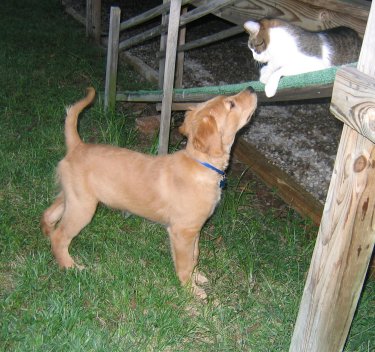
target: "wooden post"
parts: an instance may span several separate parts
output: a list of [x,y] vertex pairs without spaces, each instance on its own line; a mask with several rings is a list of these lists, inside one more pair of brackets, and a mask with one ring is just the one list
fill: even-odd
[[[182,86],[183,77],[184,63],[184,51],[181,51],[177,53],[177,55],[176,74],[175,75],[175,87],[177,88],[181,88]],[[184,45],[185,44],[186,32],[186,26],[182,26],[179,31],[178,46]],[[187,13],[187,7],[182,8],[182,15]]]
[[[161,57],[159,61],[159,78],[158,85],[159,89],[162,89],[164,81],[165,61],[165,57]],[[161,52],[165,51],[166,47],[167,36],[166,34],[162,32],[161,34],[160,43],[160,52]],[[164,14],[162,15],[161,26],[162,28],[166,25],[167,21],[167,16],[168,15]],[[170,1],[168,0],[163,0],[163,5]]]
[[101,0],[86,0],[86,36],[93,38],[97,44],[100,44],[101,34]]
[[[375,72],[375,6],[372,4],[357,70],[358,76],[356,80],[353,71],[349,69],[349,79],[345,80],[347,69],[338,73],[333,92],[331,110],[336,116],[345,122],[320,227],[290,347],[290,352],[329,352],[342,351],[360,295],[375,242]],[[366,130],[366,138],[361,134]]]
[[168,153],[168,147],[170,127],[171,109],[173,92],[173,88],[175,68],[179,24],[181,7],[181,0],[171,1],[171,6],[169,18],[168,31],[164,77],[163,92],[161,119],[158,153],[162,155]]
[[107,59],[106,76],[105,83],[104,106],[105,110],[114,109],[116,101],[116,89],[117,79],[118,57],[119,35],[120,21],[120,17],[121,11],[119,7],[111,7],[110,16],[109,34],[107,52]]

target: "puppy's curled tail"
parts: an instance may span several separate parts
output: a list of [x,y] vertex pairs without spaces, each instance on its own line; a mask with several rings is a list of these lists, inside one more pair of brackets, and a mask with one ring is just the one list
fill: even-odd
[[68,153],[74,149],[78,144],[82,142],[82,141],[78,133],[77,126],[78,117],[82,110],[90,104],[91,104],[94,99],[95,95],[95,89],[92,87],[87,88],[87,93],[86,97],[80,100],[73,105],[67,108],[67,114],[65,122],[65,138],[67,150]]

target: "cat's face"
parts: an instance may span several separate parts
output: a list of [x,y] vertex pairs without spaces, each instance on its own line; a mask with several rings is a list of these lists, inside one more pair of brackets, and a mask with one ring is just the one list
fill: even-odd
[[245,30],[249,33],[248,46],[251,51],[252,51],[254,59],[262,63],[265,63],[269,61],[269,57],[267,49],[270,41],[269,30],[272,22],[266,19],[264,19],[260,21],[248,21],[244,23]]

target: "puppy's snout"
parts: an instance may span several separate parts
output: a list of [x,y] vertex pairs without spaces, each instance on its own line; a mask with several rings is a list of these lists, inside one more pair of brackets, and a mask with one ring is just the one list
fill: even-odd
[[250,86],[246,88],[250,93],[255,93],[255,90]]

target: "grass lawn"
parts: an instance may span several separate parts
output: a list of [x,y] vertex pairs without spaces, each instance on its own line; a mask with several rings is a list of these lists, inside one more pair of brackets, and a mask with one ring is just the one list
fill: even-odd
[[[181,288],[175,275],[166,232],[163,227],[135,216],[125,218],[122,214],[100,206],[92,223],[73,242],[70,253],[88,269],[63,271],[59,270],[51,254],[49,242],[39,231],[39,217],[55,196],[54,168],[65,152],[63,129],[65,106],[83,96],[85,87],[92,85],[101,92],[104,86],[105,54],[85,40],[85,29],[64,14],[58,0],[2,0],[0,6],[0,304],[0,351],[283,351],[287,351],[297,313],[317,229],[290,209],[281,214],[273,208],[263,211],[253,205],[258,202],[255,182],[232,173],[219,206],[202,231],[200,268],[210,279],[208,304],[197,302],[185,289]],[[80,130],[84,139],[138,148],[146,144],[134,129],[134,112],[123,108],[115,114],[104,115],[100,99],[81,116]],[[375,283],[367,280],[355,317],[345,351],[375,351]],[[132,89],[145,87],[134,72],[122,69],[123,88]],[[156,148],[151,144],[142,149],[150,151]]]

